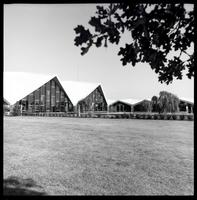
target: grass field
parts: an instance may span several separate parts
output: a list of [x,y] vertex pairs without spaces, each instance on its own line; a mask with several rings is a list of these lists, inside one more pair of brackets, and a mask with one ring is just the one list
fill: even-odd
[[29,117],[4,117],[4,194],[49,195],[193,195],[194,191],[194,162],[193,121],[139,120],[133,119],[105,119],[83,118]]

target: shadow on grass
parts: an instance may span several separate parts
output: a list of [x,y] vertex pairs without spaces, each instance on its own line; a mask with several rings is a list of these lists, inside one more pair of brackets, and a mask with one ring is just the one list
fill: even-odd
[[40,189],[41,191],[42,187],[37,185],[33,179],[27,178],[29,179],[23,179],[15,176],[11,176],[4,180],[3,185],[3,195],[29,195],[27,196],[35,195],[37,196],[48,195],[44,192],[39,191]]

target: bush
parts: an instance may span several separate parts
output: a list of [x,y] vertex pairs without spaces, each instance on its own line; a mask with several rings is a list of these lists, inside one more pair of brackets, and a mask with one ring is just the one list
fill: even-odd
[[177,115],[172,115],[172,119],[175,120],[177,120]]
[[167,117],[168,120],[171,120],[172,119],[172,115],[168,114]]
[[128,114],[125,113],[124,115],[123,113],[121,117],[125,119],[129,118],[128,117]]
[[152,118],[151,114],[147,114],[149,115],[146,115],[146,119],[152,119]]
[[122,119],[125,118],[125,114],[120,114],[120,118]]
[[130,114],[129,117],[131,119],[135,118],[134,117],[134,114]]
[[194,116],[192,115],[188,115],[188,120],[194,120]]
[[140,119],[140,114],[136,114],[135,118],[138,119]]
[[156,114],[154,114],[153,117],[153,119],[157,120],[158,119],[158,115]]
[[160,119],[164,120],[164,114],[161,114],[159,115]]
[[115,118],[118,119],[119,117],[118,113],[117,115],[116,113]]
[[184,120],[184,115],[180,115],[180,120]]

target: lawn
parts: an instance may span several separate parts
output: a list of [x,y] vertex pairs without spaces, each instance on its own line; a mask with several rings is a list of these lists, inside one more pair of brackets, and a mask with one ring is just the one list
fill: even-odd
[[132,119],[109,119],[87,118],[77,118],[33,117],[4,117],[4,140],[4,194],[48,195],[193,195],[194,191],[194,160],[193,121],[142,120]]

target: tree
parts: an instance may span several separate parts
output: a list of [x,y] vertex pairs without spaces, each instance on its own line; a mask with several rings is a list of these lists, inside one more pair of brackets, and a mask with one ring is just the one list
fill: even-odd
[[152,108],[152,112],[159,112],[158,101],[158,97],[157,96],[153,96],[151,100]]
[[143,101],[142,105],[144,109],[145,112],[151,112],[152,108],[151,102],[149,101],[145,101],[147,100]]
[[180,102],[178,97],[175,95],[171,93],[165,91],[161,91],[160,94],[158,101],[159,109],[160,107],[160,112],[166,112],[164,113],[168,112],[173,113],[179,111],[179,102]]
[[[89,25],[93,27],[94,31],[91,32],[89,29],[85,29],[83,25],[79,25],[73,29],[77,35],[74,40],[76,46],[81,46],[81,55],[85,55],[92,46],[100,47],[102,46],[107,47],[109,42],[118,45],[123,34],[129,30],[131,37],[129,42],[125,44],[125,47],[120,47],[118,54],[121,58],[123,66],[130,63],[134,66],[139,62],[148,63],[158,76],[159,82],[164,82],[168,84],[172,82],[174,78],[178,79],[182,79],[182,71],[186,69],[188,70],[187,76],[190,78],[194,76],[194,53],[189,53],[189,49],[194,43],[194,10],[190,11],[187,11],[183,3],[179,4],[166,4],[162,3],[158,4],[151,4],[117,3],[115,4],[111,4],[107,6],[97,6],[97,10],[94,16],[89,20]],[[172,58],[168,57],[174,52],[177,54]],[[183,54],[187,55],[188,59],[184,60]]]

